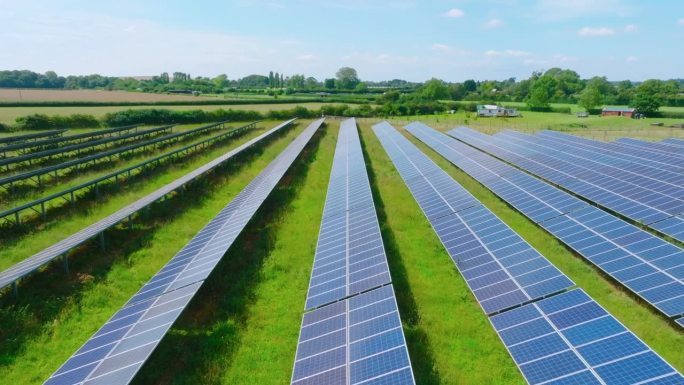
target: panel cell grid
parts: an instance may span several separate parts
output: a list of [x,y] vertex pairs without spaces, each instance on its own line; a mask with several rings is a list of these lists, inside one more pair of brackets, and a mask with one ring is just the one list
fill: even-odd
[[660,383],[683,384],[684,379],[681,375],[579,288],[491,317],[490,321],[529,384],[653,384]]
[[363,156],[355,119],[349,119],[342,122],[336,147],[324,210],[305,309],[313,309],[386,284],[391,282],[386,257]]

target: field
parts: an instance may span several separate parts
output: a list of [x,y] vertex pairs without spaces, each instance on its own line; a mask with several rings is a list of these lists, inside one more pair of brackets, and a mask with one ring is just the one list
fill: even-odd
[[75,114],[87,114],[92,115],[98,118],[103,116],[108,113],[131,109],[148,109],[152,108],[159,109],[180,110],[184,111],[191,110],[200,110],[211,111],[221,109],[247,110],[265,112],[272,110],[282,110],[291,109],[299,105],[312,109],[319,109],[325,103],[285,103],[281,104],[262,104],[226,105],[198,105],[194,106],[190,105],[166,106],[126,106],[128,107],[114,106],[78,107],[0,107],[0,123],[14,123],[16,118],[32,114],[36,114],[59,115],[63,116]]
[[[137,384],[287,384],[290,378],[318,232],[340,121],[330,118],[261,209],[136,378]],[[40,384],[109,318],[129,297],[195,235],[198,231],[308,125],[306,120],[237,160],[231,167],[193,188],[190,199],[173,198],[156,206],[146,217],[135,219],[133,229],[117,228],[108,234],[110,246],[102,253],[95,242],[79,249],[72,260],[71,273],[66,276],[58,265],[27,280],[16,299],[7,294],[0,301],[0,378],[9,385]],[[416,380],[420,384],[522,385],[524,381],[517,369],[371,129],[377,119],[358,120],[365,157]],[[588,293],[680,371],[684,370],[684,335],[651,310],[618,287],[549,235],[468,176],[402,130],[403,134]],[[32,231],[13,236],[0,236],[0,269],[4,269],[139,198],[260,133],[278,122],[261,122],[258,129],[177,165],[169,166],[100,200],[87,200],[79,209],[60,212]],[[589,128],[570,126],[579,120],[562,114],[528,113],[519,120],[478,120],[462,113],[415,118],[442,130],[466,123],[487,132],[529,123],[531,132],[546,127],[563,128],[583,135],[610,138],[626,135],[653,139],[682,135],[664,128],[650,131],[649,122],[617,118],[591,118],[582,120]],[[80,181],[79,177],[31,196],[38,196]],[[393,119],[397,129],[414,118]],[[27,197],[5,200],[5,204],[21,202]],[[91,179],[104,170],[86,174]]]
[[35,101],[76,101],[99,102],[154,102],[177,101],[214,100],[216,98],[201,96],[198,97],[190,95],[171,95],[150,93],[119,91],[91,90],[67,90],[45,89],[18,89],[2,88],[0,91],[0,102]]

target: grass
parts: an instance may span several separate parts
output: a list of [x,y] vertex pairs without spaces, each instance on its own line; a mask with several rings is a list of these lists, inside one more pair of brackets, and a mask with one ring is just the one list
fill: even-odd
[[[144,367],[135,381],[140,384],[286,384],[290,377],[339,124],[333,120],[309,147],[259,212]],[[31,279],[21,290],[18,300],[0,297],[0,340],[7,341],[0,346],[0,375],[8,384],[39,384],[82,344],[95,330],[267,164],[300,131],[301,127],[283,136],[224,175],[216,175],[189,200],[180,198],[159,206],[168,208],[144,220],[139,220],[133,230],[118,229],[108,235],[114,246],[102,255],[93,244],[80,250],[72,260],[74,272],[66,280],[58,265]],[[388,259],[416,379],[418,384],[524,384],[522,377],[371,129],[372,120],[359,120],[362,142]],[[483,186],[404,132],[415,143],[444,169],[589,294],[679,370],[684,371],[684,335],[642,303],[638,302],[543,230],[497,198]],[[47,233],[54,239],[78,226],[69,223],[85,220],[79,215],[23,239],[0,259],[11,258]],[[124,203],[113,199],[103,206],[119,207]]]

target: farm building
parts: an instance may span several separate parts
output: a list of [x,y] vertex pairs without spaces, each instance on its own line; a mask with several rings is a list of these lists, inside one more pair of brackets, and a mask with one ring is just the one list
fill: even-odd
[[493,105],[477,105],[477,112],[478,116],[483,117],[515,117],[519,116],[517,109],[511,108],[506,108],[501,106]]
[[616,107],[606,107],[602,109],[602,116],[623,116],[631,118],[634,118],[636,111],[634,108]]

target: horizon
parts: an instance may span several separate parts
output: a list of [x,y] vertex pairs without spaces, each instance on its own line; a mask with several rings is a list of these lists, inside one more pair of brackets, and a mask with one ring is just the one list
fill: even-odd
[[465,0],[440,0],[422,4],[416,1],[302,0],[287,2],[275,0],[238,0],[225,3],[207,0],[189,7],[178,0],[167,2],[152,0],[141,3],[125,0],[112,4],[94,4],[79,0],[62,1],[58,4],[45,1],[27,1],[20,3],[0,0],[3,11],[0,20],[5,27],[0,34],[6,48],[0,54],[3,67],[39,72],[54,71],[62,76],[97,74],[116,77],[154,76],[164,72],[181,71],[193,76],[212,77],[225,73],[231,80],[272,71],[289,75],[302,74],[321,80],[332,77],[341,66],[356,68],[361,79],[374,82],[393,79],[421,82],[433,78],[454,82],[528,78],[534,72],[555,67],[573,69],[584,79],[605,75],[610,81],[683,78],[678,64],[684,57],[680,50],[664,48],[684,38],[684,3],[673,0],[659,1],[657,5],[641,4],[634,0],[573,1],[571,5],[559,0],[492,0],[484,2]]

